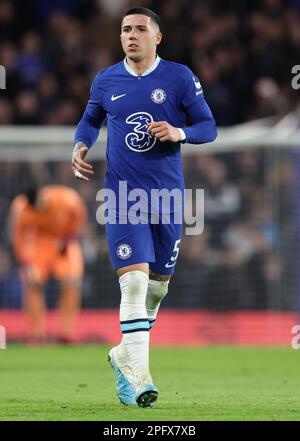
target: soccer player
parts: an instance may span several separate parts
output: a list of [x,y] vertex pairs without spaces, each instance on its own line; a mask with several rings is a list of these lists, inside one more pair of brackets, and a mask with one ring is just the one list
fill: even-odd
[[[121,43],[126,56],[124,60],[98,73],[91,88],[90,97],[85,111],[76,129],[72,161],[74,174],[78,179],[87,180],[93,175],[92,165],[84,160],[88,151],[96,141],[100,128],[106,120],[108,133],[107,150],[107,168],[104,188],[113,190],[119,200],[119,182],[126,181],[127,189],[116,209],[116,222],[108,219],[106,225],[107,238],[112,262],[119,278],[121,292],[120,321],[123,337],[121,343],[110,351],[109,360],[116,373],[118,396],[123,404],[137,404],[142,407],[150,406],[157,400],[158,390],[154,385],[149,369],[149,331],[154,324],[161,301],[167,293],[169,281],[176,263],[182,231],[182,222],[163,223],[164,208],[150,207],[150,211],[157,211],[159,223],[144,222],[124,221],[127,213],[123,203],[129,192],[139,189],[136,193],[150,196],[151,189],[178,189],[182,194],[184,187],[180,143],[206,143],[214,140],[217,135],[215,121],[205,100],[200,82],[187,66],[161,59],[155,52],[162,38],[160,18],[151,10],[139,7],[127,11],[122,18],[121,29]],[[169,210],[169,214],[184,209],[178,200]],[[127,212],[132,206],[132,202],[128,201]],[[185,126],[187,117],[191,126]]]
[[17,196],[11,204],[10,220],[13,248],[20,266],[21,277],[25,288],[25,308],[28,318],[30,340],[34,342],[43,342],[45,338],[43,286],[51,274],[58,280],[61,290],[59,300],[60,330],[59,341],[66,343],[71,341],[71,333],[74,320],[78,312],[80,303],[81,284],[83,273],[83,260],[79,243],[77,237],[85,223],[87,217],[85,204],[76,191],[66,186],[54,185],[43,187],[39,189],[35,186],[30,186],[26,192]]

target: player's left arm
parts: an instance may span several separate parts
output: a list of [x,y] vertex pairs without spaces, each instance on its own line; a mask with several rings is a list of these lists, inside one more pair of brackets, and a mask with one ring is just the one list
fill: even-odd
[[83,229],[87,219],[87,209],[85,204],[79,194],[74,192],[61,195],[60,205],[64,212],[64,216],[61,220],[60,227],[56,234],[56,243],[58,251],[62,254],[66,254],[69,244],[79,239],[80,234]]
[[66,233],[66,238],[78,238],[83,229],[87,219],[87,209],[85,204],[79,195],[74,196],[73,199],[69,201],[69,205],[67,211],[68,216],[66,220],[65,228],[64,229]]
[[217,136],[217,129],[215,121],[211,111],[203,95],[189,106],[186,110],[186,114],[188,115],[191,125],[183,127],[182,129],[185,135],[185,139],[181,142],[187,142],[193,144],[200,144],[214,141]]
[[214,141],[217,136],[217,131],[216,124],[211,111],[204,97],[202,88],[199,81],[189,69],[187,69],[181,100],[181,105],[186,114],[189,118],[191,122],[191,126],[178,128],[165,121],[151,122],[148,127],[148,131],[162,142],[166,141],[177,142],[187,142],[195,144],[199,144]]

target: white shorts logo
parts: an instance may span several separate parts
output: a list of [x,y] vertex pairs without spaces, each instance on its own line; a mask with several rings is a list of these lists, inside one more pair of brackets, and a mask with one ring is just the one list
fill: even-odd
[[154,103],[159,104],[163,103],[166,99],[167,94],[166,93],[163,89],[154,89],[151,94],[151,98]]
[[157,139],[148,132],[148,123],[153,122],[153,118],[149,113],[145,112],[137,112],[130,115],[126,118],[126,123],[135,126],[132,133],[131,132],[126,135],[125,141],[128,147],[132,150],[138,152],[144,152],[150,150],[155,144]]
[[117,255],[120,259],[125,260],[129,258],[132,254],[132,248],[127,244],[122,244],[118,246],[117,251]]

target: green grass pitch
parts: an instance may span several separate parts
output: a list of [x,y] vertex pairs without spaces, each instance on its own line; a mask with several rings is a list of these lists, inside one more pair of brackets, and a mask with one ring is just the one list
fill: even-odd
[[64,347],[60,346],[36,347],[12,346],[0,351],[0,420],[63,420],[134,421],[171,420],[175,421],[202,420],[300,420],[300,352],[289,348],[248,348],[226,347],[191,348],[151,348],[151,368],[155,383],[159,390],[159,399],[155,407],[146,409],[131,407],[125,407],[119,403],[115,393],[114,373],[107,361],[108,347],[85,346]]

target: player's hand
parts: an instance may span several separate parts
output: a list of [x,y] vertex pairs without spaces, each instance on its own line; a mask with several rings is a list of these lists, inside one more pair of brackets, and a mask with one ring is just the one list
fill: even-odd
[[176,127],[174,127],[167,122],[165,121],[160,121],[156,122],[153,122],[149,123],[148,128],[148,132],[152,135],[156,137],[160,142],[170,141],[173,142],[177,142],[181,140],[181,135],[179,131]]
[[73,150],[72,159],[72,168],[74,176],[79,179],[87,181],[90,179],[84,174],[92,175],[94,174],[92,166],[84,160],[85,156],[86,156],[88,151],[88,147],[82,142],[78,142],[75,146]]

